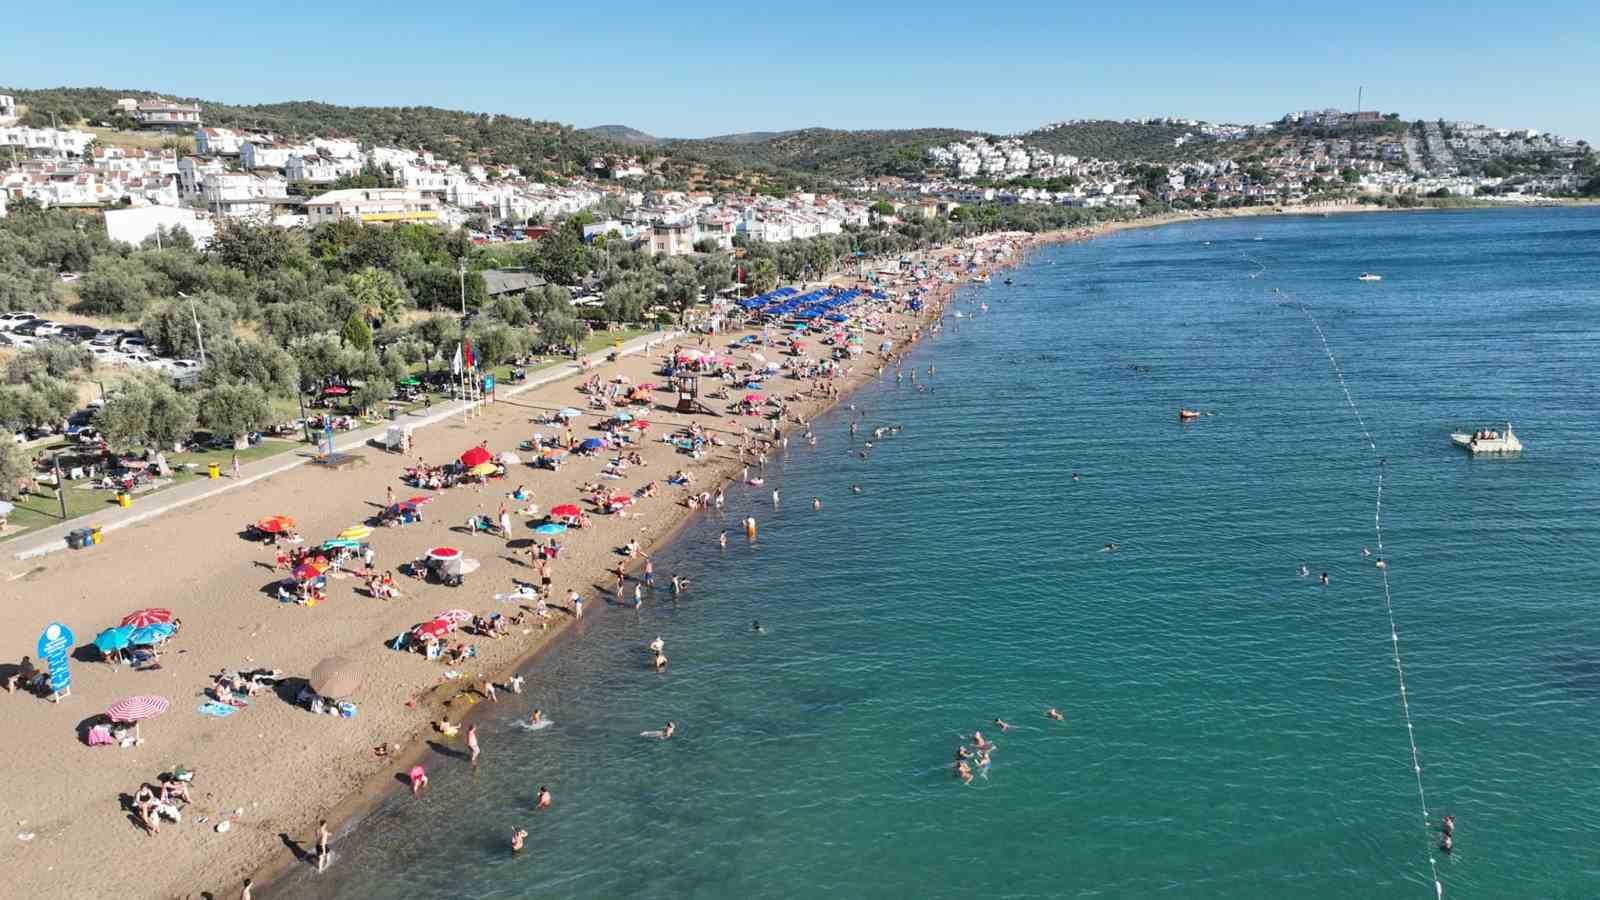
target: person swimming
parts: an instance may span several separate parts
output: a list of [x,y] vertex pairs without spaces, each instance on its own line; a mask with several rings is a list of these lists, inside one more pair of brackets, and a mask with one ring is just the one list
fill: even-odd
[[1053,720],[1060,721],[1064,721],[1064,716],[1056,708],[1052,707],[1046,713],[1047,717]]
[[955,768],[955,774],[965,783],[970,784],[973,779],[972,771],[965,760],[961,760],[956,763]]
[[1011,726],[1003,720],[999,718],[996,718],[993,724],[1000,729],[1003,733],[1009,731]]
[[1310,574],[1310,570],[1306,564],[1302,563],[1299,567],[1298,574],[1300,578],[1308,577]]
[[1363,558],[1371,557],[1371,551],[1368,547],[1364,546],[1361,552]]
[[656,654],[660,654],[664,649],[664,641],[662,637],[657,635],[655,639],[647,645],[649,650]]
[[755,619],[752,623],[751,629],[753,633],[760,634],[764,634],[765,630],[759,621]]
[[851,487],[852,493],[856,494],[860,494],[863,490],[859,484],[853,484]]
[[528,833],[526,829],[520,828],[513,833],[510,843],[510,848],[513,853],[521,852],[524,848]]
[[1080,476],[1078,472],[1073,472],[1071,475],[1071,479],[1073,482],[1077,482],[1080,480]]
[[663,740],[669,739],[674,735],[676,726],[674,721],[669,720],[665,727],[662,731],[661,736],[662,741]]
[[1454,824],[1454,816],[1448,814],[1443,817],[1441,825],[1443,834],[1447,837],[1453,836]]
[[1329,585],[1329,577],[1326,572],[1322,572],[1319,579],[1321,586],[1326,587]]
[[528,721],[528,725],[533,726],[541,725],[545,722],[542,711],[542,709],[535,709],[530,716]]
[[1114,543],[1107,543],[1102,547],[1101,552],[1114,552],[1118,549],[1118,545]]

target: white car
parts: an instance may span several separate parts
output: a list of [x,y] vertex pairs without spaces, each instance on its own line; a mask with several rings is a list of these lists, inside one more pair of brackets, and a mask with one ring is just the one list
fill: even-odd
[[126,353],[143,352],[148,351],[148,345],[146,341],[143,337],[124,337],[117,344],[118,349]]
[[136,365],[151,368],[163,368],[163,361],[146,352],[139,350],[132,350],[124,354],[127,361],[130,365]]
[[169,360],[163,360],[167,368],[175,374],[181,374],[189,372],[194,372],[200,370],[200,365],[197,361],[188,359],[171,359]]
[[23,323],[37,318],[34,314],[25,312],[9,312],[0,314],[0,330],[8,331]]
[[124,364],[127,360],[126,355],[108,346],[90,346],[89,351],[97,364]]
[[0,337],[7,345],[21,349],[25,349],[30,348],[36,345],[38,339],[24,335],[7,334]]
[[116,330],[103,330],[95,335],[89,344],[93,347],[99,347],[114,348],[125,336],[124,332]]

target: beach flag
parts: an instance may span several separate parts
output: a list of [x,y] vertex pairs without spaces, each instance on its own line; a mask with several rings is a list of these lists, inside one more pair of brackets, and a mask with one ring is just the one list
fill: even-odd
[[476,366],[476,361],[469,337],[464,342],[464,358],[465,366],[470,370],[475,370]]
[[460,346],[459,342],[452,362],[452,373],[458,376],[461,374],[463,365],[463,357],[461,344]]

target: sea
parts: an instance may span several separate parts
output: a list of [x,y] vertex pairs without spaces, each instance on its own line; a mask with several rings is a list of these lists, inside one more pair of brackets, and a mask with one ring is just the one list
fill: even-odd
[[[1399,898],[1594,898],[1600,885],[1600,209],[1448,211],[1220,220],[1145,229],[1035,250],[1018,269],[960,289],[941,332],[814,425],[815,449],[795,434],[760,488],[735,488],[726,511],[697,519],[656,556],[656,572],[692,580],[679,603],[660,590],[638,612],[601,606],[527,669],[524,695],[503,698],[480,726],[481,764],[442,754],[428,760],[432,790],[415,800],[404,787],[338,837],[327,873],[301,866],[270,893],[293,898],[959,898],[984,897]],[[1526,448],[1515,458],[1474,458],[1451,444],[1451,432],[1509,424]],[[952,775],[953,753],[979,729],[998,746],[970,785]],[[645,644],[660,635],[671,664],[655,674]],[[1455,816],[1454,852],[1438,850],[1441,815]],[[535,732],[515,724],[537,707],[555,724]],[[507,850],[516,828],[530,832],[525,853]],[[541,784],[554,795],[549,811],[533,811]],[[749,514],[760,524],[753,542],[736,527]],[[1382,549],[1374,530],[1382,471]],[[674,721],[672,740],[640,736]]]

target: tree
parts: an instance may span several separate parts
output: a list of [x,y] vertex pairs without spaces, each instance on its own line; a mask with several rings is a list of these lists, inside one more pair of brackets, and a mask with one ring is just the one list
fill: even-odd
[[340,333],[340,340],[344,346],[360,351],[372,350],[373,344],[373,333],[365,318],[358,313],[352,313],[345,323]]
[[18,354],[5,367],[5,381],[12,384],[26,384],[36,375],[51,379],[63,380],[80,370],[86,373],[92,371],[94,364],[93,357],[86,348],[75,346],[59,340],[47,340]]
[[747,277],[747,283],[751,291],[758,293],[765,293],[776,288],[779,279],[777,269],[772,260],[767,258],[756,259],[751,265]]
[[1348,166],[1340,171],[1340,176],[1345,183],[1353,185],[1360,181],[1360,172],[1352,166]]
[[869,207],[870,211],[881,218],[885,218],[892,217],[895,213],[895,208],[892,203],[884,200],[879,200]]
[[[141,319],[141,329],[155,347],[166,354],[178,358],[196,358],[203,340],[215,341],[231,333],[234,310],[232,301],[218,295],[207,293],[191,298],[179,298],[157,305]],[[199,324],[199,334],[196,329],[197,320]]]
[[23,449],[11,440],[0,441],[0,500],[14,500],[19,496],[18,483],[33,473],[32,463]]
[[123,450],[147,446],[166,447],[175,445],[191,433],[196,419],[195,406],[192,400],[176,391],[171,385],[156,377],[147,376],[126,381],[119,391],[108,398],[95,417],[95,424],[110,446]]
[[138,259],[126,258],[113,254],[99,254],[92,259],[89,271],[78,284],[81,311],[93,314],[123,317],[140,315],[155,295],[166,294],[171,285]]
[[275,304],[262,311],[261,328],[280,346],[287,347],[296,339],[328,330],[331,325],[325,306],[309,300],[297,300],[292,302]]
[[431,360],[437,357],[451,358],[462,330],[457,321],[449,317],[434,315],[417,323],[412,328],[411,333],[424,350],[423,360]]
[[397,318],[409,304],[410,299],[404,286],[392,273],[372,267],[368,267],[348,277],[347,284],[350,295],[357,305],[357,312],[366,319],[369,324],[377,325]]
[[536,247],[536,259],[539,272],[549,281],[559,284],[577,284],[592,268],[588,248],[577,234],[566,228],[555,230],[538,241]]
[[305,248],[297,233],[270,225],[261,225],[235,220],[218,230],[208,247],[208,253],[223,264],[256,278],[266,277],[278,269],[297,267],[305,258]]
[[294,358],[285,349],[253,339],[227,336],[208,345],[208,364],[202,373],[202,382],[210,387],[228,383],[248,384],[259,388],[270,396],[281,397],[294,397],[299,385],[299,368]]
[[236,450],[248,446],[245,439],[249,433],[261,429],[270,423],[272,418],[271,405],[265,392],[255,385],[238,383],[223,383],[212,387],[202,394],[198,406],[198,422],[215,436],[232,438]]
[[545,311],[538,320],[539,345],[546,350],[566,346],[576,347],[579,339],[579,326],[576,318],[569,305],[567,308],[553,307]]
[[531,322],[532,318],[527,306],[518,298],[506,294],[494,300],[490,310],[490,315],[508,325],[519,328],[526,326]]
[[526,349],[522,334],[517,330],[503,324],[481,322],[475,324],[469,333],[475,354],[481,367],[487,368],[508,362],[522,355]]
[[24,382],[0,387],[0,423],[13,429],[48,426],[60,423],[77,406],[77,394],[70,384],[49,377],[41,372],[33,372]]

